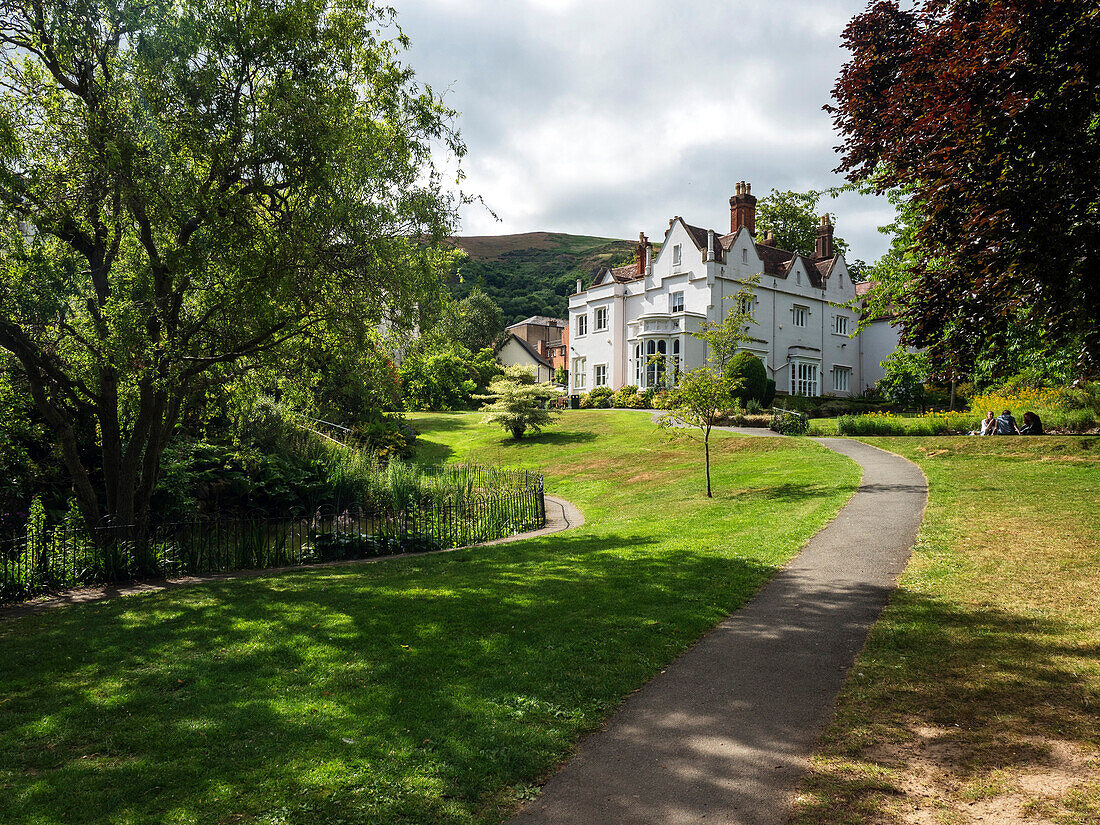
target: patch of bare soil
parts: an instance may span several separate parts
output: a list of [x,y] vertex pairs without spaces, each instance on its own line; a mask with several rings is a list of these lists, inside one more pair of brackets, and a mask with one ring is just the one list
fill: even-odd
[[961,731],[914,724],[909,740],[877,744],[865,750],[863,757],[896,770],[894,785],[901,794],[894,809],[905,825],[1054,825],[1057,820],[1048,818],[1067,812],[1063,802],[1070,793],[1100,779],[1100,764],[1095,756],[1074,743],[1026,736],[999,761],[983,755],[979,762]]

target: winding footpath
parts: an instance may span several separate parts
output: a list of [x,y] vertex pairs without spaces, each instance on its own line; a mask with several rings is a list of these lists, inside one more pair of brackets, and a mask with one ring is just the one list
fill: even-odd
[[858,442],[841,439],[815,439],[828,448],[853,459],[863,467],[863,481],[851,500],[821,532],[745,606],[712,630],[664,671],[625,701],[605,729],[582,742],[576,755],[547,782],[542,794],[510,821],[511,825],[696,825],[780,825],[787,821],[796,784],[806,770],[816,742],[834,715],[837,695],[871,627],[886,604],[910,555],[927,500],[927,482],[919,468],[901,457]]

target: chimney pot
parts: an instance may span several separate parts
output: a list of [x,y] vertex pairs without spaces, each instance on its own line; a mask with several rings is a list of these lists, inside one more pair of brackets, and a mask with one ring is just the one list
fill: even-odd
[[755,235],[755,207],[757,200],[750,192],[750,185],[742,180],[735,187],[736,195],[730,199],[731,215],[731,233],[737,233],[741,227],[747,228],[751,235]]
[[815,243],[815,250],[814,259],[819,260],[829,259],[835,256],[835,251],[833,237],[833,229],[828,214],[821,216]]
[[576,294],[580,294],[583,291],[582,286],[582,280],[578,278],[576,281]]

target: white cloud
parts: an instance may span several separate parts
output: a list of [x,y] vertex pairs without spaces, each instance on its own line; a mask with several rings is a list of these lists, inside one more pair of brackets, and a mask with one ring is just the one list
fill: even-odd
[[[482,208],[465,210],[463,232],[473,234],[552,230],[632,238],[640,228],[658,236],[673,213],[721,229],[735,180],[748,179],[761,196],[771,189],[825,188],[841,182],[831,171],[838,163],[830,117],[822,110],[844,57],[838,36],[849,18],[863,8],[863,0],[718,3],[710,0],[615,2],[608,0],[398,0],[399,23],[414,42],[408,59],[422,81],[448,91],[447,104],[463,113],[459,124],[468,145],[466,189],[482,196],[502,220],[496,223]],[[854,256],[874,260],[886,246],[874,229],[890,217],[888,204],[848,195],[835,203],[840,232],[852,243]]]

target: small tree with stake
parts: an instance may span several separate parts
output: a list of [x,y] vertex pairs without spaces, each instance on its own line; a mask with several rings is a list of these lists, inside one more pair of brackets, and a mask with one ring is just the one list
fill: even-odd
[[486,424],[497,424],[510,433],[517,441],[529,430],[540,432],[542,427],[552,422],[556,413],[548,408],[548,404],[559,392],[549,385],[536,383],[533,375],[529,369],[518,365],[505,368],[505,375],[493,381],[489,387],[490,394],[482,397],[489,402],[480,409],[487,414],[484,420]]
[[668,427],[684,424],[700,430],[705,456],[706,497],[712,497],[710,469],[709,439],[712,429],[722,414],[732,404],[732,392],[738,388],[741,379],[732,379],[705,366],[687,372],[682,375],[678,384],[671,392],[668,399],[668,411],[660,420],[660,425]]
[[669,427],[684,425],[700,430],[705,458],[706,496],[712,497],[709,444],[711,431],[726,410],[733,406],[737,392],[742,388],[744,380],[726,368],[738,349],[749,339],[749,325],[755,323],[751,316],[751,285],[756,284],[756,279],[751,279],[734,297],[734,306],[721,323],[707,322],[695,336],[707,344],[709,364],[682,374],[667,399],[667,412],[659,421],[660,426]]

